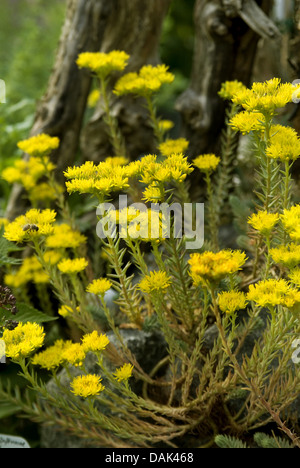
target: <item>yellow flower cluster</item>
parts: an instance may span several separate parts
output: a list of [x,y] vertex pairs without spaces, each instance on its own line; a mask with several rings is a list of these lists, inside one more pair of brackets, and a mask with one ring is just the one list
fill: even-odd
[[45,134],[40,134],[18,143],[18,147],[23,151],[28,154],[35,157],[43,157],[50,154],[51,152],[59,147],[60,142],[59,138],[50,136]]
[[37,284],[43,284],[49,282],[49,276],[44,270],[41,264],[36,257],[26,257],[23,261],[21,266],[18,271],[14,273],[10,273],[5,275],[4,280],[5,284],[13,288],[20,288],[26,284],[30,282]]
[[71,248],[75,249],[86,242],[87,238],[79,232],[72,229],[72,227],[67,224],[63,223],[63,224],[53,226],[53,232],[46,240],[46,247],[53,249],[62,249]]
[[86,354],[83,348],[81,343],[75,343],[69,342],[64,348],[61,353],[62,361],[76,367],[80,367],[82,366],[86,356]]
[[83,194],[85,193],[89,193],[103,197],[108,197],[113,192],[123,190],[129,187],[127,165],[126,167],[118,165],[109,161],[102,162],[96,165],[92,162],[88,161],[79,167],[68,168],[64,175],[69,180],[66,184],[67,190],[70,194],[77,191]]
[[220,162],[220,158],[213,154],[204,154],[206,155],[201,155],[196,158],[193,162],[193,165],[203,172],[210,172],[215,171],[218,166]]
[[111,73],[117,71],[119,72],[124,70],[128,63],[130,57],[127,53],[123,51],[114,50],[108,53],[100,52],[85,52],[80,54],[76,62],[79,68],[87,68],[96,73],[100,78],[105,78]]
[[92,352],[96,353],[105,350],[109,343],[109,340],[107,336],[103,334],[99,334],[97,331],[93,331],[92,333],[84,335],[82,339],[82,345],[83,349],[86,353],[88,352]]
[[95,108],[100,98],[100,91],[101,90],[95,89],[89,94],[88,101],[88,107],[90,108]]
[[300,267],[296,268],[289,274],[289,278],[292,284],[296,285],[296,286],[300,287]]
[[70,275],[73,275],[85,270],[88,265],[88,261],[84,258],[77,258],[73,259],[64,259],[60,262],[57,264],[58,268],[62,273]]
[[126,362],[123,366],[115,370],[114,377],[118,382],[126,381],[130,378],[131,378],[133,370],[133,366],[131,364],[127,363]]
[[81,343],[74,343],[71,341],[58,340],[51,346],[34,356],[31,361],[33,365],[39,366],[42,368],[53,371],[62,365],[72,365],[79,368],[83,363],[88,352],[99,352],[105,350],[109,343],[109,340],[106,335],[99,335],[97,331],[84,335]]
[[300,205],[298,204],[288,209],[284,210],[284,212],[281,218],[284,228],[294,242],[300,242]]
[[189,142],[184,138],[180,138],[178,139],[168,139],[159,145],[159,150],[163,156],[171,156],[171,155],[184,153],[188,150]]
[[25,215],[22,215],[18,217],[12,222],[8,224],[5,228],[4,237],[8,240],[14,242],[20,243],[30,241],[38,238],[42,236],[48,236],[52,234],[54,229],[53,224],[55,221],[56,215],[56,211],[48,209],[44,210],[30,209],[32,210],[27,211]]
[[212,252],[197,253],[192,255],[189,261],[191,273],[191,275],[196,286],[200,284],[206,285],[212,282],[218,282],[227,276],[239,271],[245,263],[247,259],[245,253],[238,250],[234,251],[228,250],[222,250],[216,253]]
[[144,184],[151,185],[156,183],[167,184],[173,182],[183,182],[186,178],[193,170],[186,157],[181,153],[176,154],[174,153],[158,163],[156,155],[149,155],[143,158],[140,162],[140,169],[141,177],[140,181]]
[[39,348],[43,346],[45,335],[43,327],[35,323],[19,323],[14,330],[9,330],[5,329],[2,338],[5,343],[6,356],[14,360],[17,360],[21,358],[27,357]]
[[248,220],[248,224],[250,224],[254,229],[258,231],[262,234],[266,236],[269,236],[274,229],[280,218],[278,214],[269,213],[266,211],[261,211],[257,213],[252,215]]
[[[14,165],[6,168],[2,172],[2,178],[11,184],[16,183],[20,184],[28,191],[35,191],[32,193],[36,193],[36,185],[40,178],[49,173],[55,169],[55,165],[51,163],[48,157],[45,157],[43,163],[39,157],[31,157],[28,161],[24,160],[19,160],[15,161]],[[49,186],[48,189],[49,192]]]
[[[162,213],[149,209],[143,212],[137,211],[134,213],[130,210],[125,209],[120,212],[118,222],[123,224],[121,224],[120,236],[123,238],[137,239],[144,242],[150,242],[154,240],[158,242],[165,240],[168,233],[169,226],[165,217]],[[125,216],[127,211],[129,212],[126,220]]]
[[291,83],[281,83],[281,79],[275,78],[262,83],[260,82],[253,83],[252,88],[250,89],[242,89],[234,95],[232,101],[236,104],[240,105],[247,111],[251,112],[256,111],[260,112],[264,115],[272,116],[276,113],[277,109],[283,107],[290,102],[291,102],[296,89]]
[[95,279],[92,283],[88,285],[87,290],[87,292],[97,295],[101,295],[101,296],[105,295],[105,293],[111,289],[112,285],[112,284],[108,279],[104,278],[99,278],[101,279]]
[[89,374],[86,375],[75,377],[71,384],[72,389],[72,393],[73,393],[77,396],[84,398],[94,397],[100,394],[105,388],[101,383],[102,379],[98,376]]
[[293,309],[292,308],[296,305],[300,303],[300,291],[292,288],[286,280],[280,279],[268,279],[260,282],[254,285],[249,285],[249,291],[247,294],[247,299],[254,302],[261,307],[273,308],[280,305]]
[[58,312],[59,315],[65,318],[70,316],[72,314],[73,310],[72,308],[66,305],[61,305],[63,306],[59,307]]
[[63,191],[63,187],[57,184],[56,183],[56,188],[55,188],[48,183],[47,182],[43,182],[36,185],[31,189],[29,191],[29,197],[31,202],[34,203],[39,202],[48,203],[52,201],[56,200],[58,192],[62,193]]
[[172,121],[168,120],[160,120],[159,122],[159,126],[160,130],[164,132],[164,133],[169,131],[170,130],[174,127],[174,123]]
[[299,265],[300,263],[300,245],[293,243],[287,245],[282,245],[276,248],[270,249],[270,254],[274,261],[274,262],[282,265],[291,269]]
[[39,366],[44,369],[52,371],[58,368],[64,361],[62,355],[64,351],[73,342],[69,341],[57,340],[54,345],[50,346],[45,350],[39,353],[35,354],[31,361],[32,365]]
[[246,307],[247,303],[246,295],[242,292],[236,291],[231,291],[227,292],[223,292],[218,295],[218,303],[220,310],[228,314],[232,314],[236,311],[244,309]]
[[264,130],[265,126],[265,118],[263,114],[259,112],[242,111],[232,117],[229,124],[235,131],[239,131],[244,135],[249,133],[253,131],[260,132]]
[[270,158],[274,159],[278,159],[282,161],[295,161],[300,155],[300,139],[297,133],[294,129],[280,125],[274,125],[271,129],[271,133],[270,142],[266,150],[266,155]]
[[159,90],[163,84],[169,84],[173,82],[175,77],[168,71],[168,67],[164,65],[160,65],[156,66],[147,65],[141,68],[140,73],[129,73],[120,78],[115,87],[114,93],[119,96],[127,94],[133,94],[146,97],[151,95]]
[[232,100],[235,95],[240,92],[245,91],[247,89],[245,85],[239,81],[237,80],[233,80],[235,81],[227,81],[223,83],[222,82],[221,90],[218,92],[219,96],[225,100]]
[[162,271],[153,271],[155,272],[150,272],[150,274],[144,277],[142,281],[140,282],[139,286],[142,291],[149,294],[153,292],[165,291],[171,284],[171,279],[167,274],[166,272]]

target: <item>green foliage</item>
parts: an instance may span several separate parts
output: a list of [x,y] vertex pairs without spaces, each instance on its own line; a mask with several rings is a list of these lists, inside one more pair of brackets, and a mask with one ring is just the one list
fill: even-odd
[[247,446],[245,443],[234,437],[225,435],[217,435],[215,438],[215,442],[219,448],[233,448],[238,449],[243,448],[247,448]]
[[5,319],[8,320],[12,319],[16,320],[21,323],[31,322],[40,324],[50,322],[57,320],[57,317],[52,317],[44,313],[37,310],[29,304],[17,302],[16,305],[18,310],[17,315],[13,315],[5,311]]
[[1,46],[0,57],[2,67],[1,78],[6,81],[8,101],[14,103],[24,99],[39,99],[45,89],[54,60],[54,56],[59,37],[65,10],[65,2],[61,0],[54,0],[47,3],[46,10],[44,1],[38,0],[32,2],[28,0],[17,0],[17,7],[7,0],[3,0],[1,4],[0,35],[1,44],[7,44],[6,48]]
[[[253,439],[256,445],[260,448],[270,448],[268,449],[281,448],[285,449],[294,447],[287,440],[280,437],[271,436],[267,434],[260,432],[254,433]],[[223,435],[217,435],[215,438],[215,442],[218,447],[223,449],[224,448],[233,448],[237,449],[244,448],[249,448],[246,443],[237,438],[231,436]]]

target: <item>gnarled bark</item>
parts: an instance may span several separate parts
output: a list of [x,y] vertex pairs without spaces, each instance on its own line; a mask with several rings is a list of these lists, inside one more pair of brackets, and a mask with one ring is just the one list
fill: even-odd
[[190,86],[178,99],[176,107],[182,116],[183,124],[183,132],[190,142],[190,153],[195,156],[202,153],[215,152],[218,147],[218,137],[224,122],[224,104],[218,95],[221,85],[224,81],[237,79],[248,85],[251,77],[259,36],[268,37],[280,41],[280,34],[276,27],[266,15],[269,11],[272,2],[268,0],[262,2],[261,8],[252,0],[196,0],[195,11],[195,44],[193,69]]

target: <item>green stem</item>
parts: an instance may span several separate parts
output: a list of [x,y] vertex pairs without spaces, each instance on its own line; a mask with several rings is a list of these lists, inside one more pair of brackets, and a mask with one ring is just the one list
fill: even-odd
[[156,136],[157,144],[160,145],[163,141],[163,132],[160,127],[159,124],[159,120],[157,116],[154,104],[151,96],[147,94],[146,98],[147,106],[149,113],[154,132],[155,138]]
[[213,190],[212,186],[210,173],[207,171],[205,174],[205,179],[207,187],[208,201],[208,219],[209,233],[211,237],[211,241],[214,249],[218,250],[219,245],[218,238],[218,225],[215,206],[215,202],[213,194]]
[[110,103],[109,96],[107,90],[107,83],[105,78],[101,77],[100,80],[101,91],[101,95],[103,99],[104,106],[104,110],[106,115],[106,122],[108,126],[110,139],[116,156],[124,156],[126,152],[124,142],[118,127],[117,119],[112,116],[110,108]]

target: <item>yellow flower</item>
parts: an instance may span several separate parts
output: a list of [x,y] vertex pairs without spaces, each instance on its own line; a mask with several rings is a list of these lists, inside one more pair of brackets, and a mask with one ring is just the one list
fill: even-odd
[[29,356],[32,353],[37,349],[43,346],[45,335],[43,327],[35,323],[28,322],[24,324],[20,322],[14,330],[4,330],[2,339],[4,340],[5,344],[6,352],[6,356],[11,358],[15,360]]
[[228,292],[223,292],[218,295],[218,303],[219,307],[222,311],[226,313],[231,314],[238,310],[244,309],[246,307],[247,303],[246,297],[244,293],[243,292],[235,291],[232,291]]
[[68,342],[64,348],[63,349],[61,355],[63,363],[64,361],[76,367],[81,367],[86,356],[84,349],[80,343],[74,343]]
[[282,222],[285,230],[293,241],[298,242],[300,241],[300,206],[299,204],[292,207],[288,210],[286,209],[281,217]]
[[59,138],[55,137],[51,137],[45,134],[40,134],[18,143],[18,147],[24,152],[33,156],[42,156],[47,155],[59,147],[60,142]]
[[[56,190],[47,183],[45,182],[46,183],[41,183],[36,185],[31,189],[29,191],[29,197],[31,202],[35,202],[39,201],[46,202],[56,200],[57,196]],[[62,187],[61,189],[61,193],[63,191]],[[57,188],[59,188],[58,185]]]
[[166,272],[162,271],[153,271],[155,272],[150,272],[150,274],[144,277],[142,281],[140,282],[139,286],[142,291],[149,294],[152,292],[157,292],[166,290],[171,284],[171,279],[167,274]]
[[104,278],[99,278],[101,279],[95,279],[87,288],[87,292],[98,295],[103,295],[112,288],[112,284],[108,279]]
[[281,264],[291,269],[299,265],[300,263],[300,245],[292,243],[285,246],[283,245],[276,248],[270,249],[270,254],[273,259],[275,263]]
[[159,187],[154,184],[150,185],[144,189],[143,196],[142,200],[148,203],[148,202],[153,203],[158,203],[164,199],[164,190],[162,191]]
[[87,162],[79,167],[68,168],[64,174],[67,179],[73,179],[67,182],[66,181],[67,192],[72,193],[77,191],[81,193],[90,193],[96,195],[106,196],[115,191],[123,190],[129,187],[128,180],[128,172],[126,166],[123,167],[123,163],[125,162],[124,158],[117,157],[119,159],[111,158],[95,166],[93,162]]
[[185,153],[188,148],[189,144],[189,142],[184,138],[180,138],[178,139],[174,139],[176,140],[169,139],[159,145],[159,149],[162,155],[165,156],[170,156],[174,154],[176,154]]
[[285,230],[292,237],[293,232],[298,229],[299,229],[300,225],[300,204],[294,206],[289,209],[285,209],[283,215],[281,215],[281,219]]
[[230,120],[229,124],[234,130],[239,131],[244,135],[253,131],[260,131],[264,130],[265,124],[264,126],[265,118],[262,113],[256,112],[243,111],[237,114]]
[[285,280],[281,279],[271,279],[262,281],[254,285],[250,285],[248,294],[247,295],[247,299],[254,302],[261,307],[273,308],[273,307],[281,305],[287,307],[292,308],[299,299],[300,301],[299,295],[295,294],[297,291],[292,289],[289,284]]
[[295,92],[295,87],[289,83],[283,84],[279,78],[275,78],[263,83],[254,83],[251,89],[240,90],[233,98],[233,102],[242,106],[246,110],[251,112],[256,111],[260,112],[265,115],[274,115],[278,108],[284,107],[287,104],[292,101],[293,96]]
[[284,306],[289,309],[293,312],[295,312],[299,311],[300,299],[300,291],[295,289],[291,289],[286,296],[284,302]]
[[114,378],[119,382],[126,381],[130,378],[131,378],[133,370],[133,366],[131,364],[127,363],[126,363],[120,368],[116,369],[115,373],[114,374]]
[[108,53],[98,52],[85,52],[80,54],[77,60],[77,64],[79,68],[87,68],[91,70],[95,73],[102,78],[106,77],[111,73],[115,71],[122,71],[126,68],[128,61],[130,57],[126,52],[122,51],[115,50]]
[[130,216],[126,223],[125,218],[123,221],[120,232],[120,237],[124,238],[137,239],[144,242],[148,242],[155,241],[159,242],[164,240],[168,233],[168,224],[166,219],[164,215],[157,211],[150,209],[144,212],[137,212],[135,216]]
[[164,132],[166,132],[170,130],[174,127],[174,123],[172,121],[168,120],[161,120],[159,123],[159,128]]
[[300,267],[296,268],[290,272],[289,277],[290,281],[295,285],[300,286]]
[[30,209],[32,210],[27,211],[25,215],[20,216],[6,226],[5,231],[3,236],[9,241],[21,243],[33,240],[42,236],[48,236],[53,233],[53,226],[52,226],[55,221],[56,215],[56,211],[48,209],[44,210]]
[[274,229],[279,220],[279,216],[278,214],[268,213],[267,211],[263,211],[252,215],[248,220],[248,224],[249,224],[255,229],[265,236],[269,236],[270,234]]
[[58,313],[59,315],[65,318],[70,316],[73,312],[72,308],[68,306],[64,305],[63,305],[59,308]]
[[26,257],[23,261],[22,265],[17,272],[12,273],[4,276],[5,282],[9,287],[19,288],[28,283],[33,282],[37,284],[48,283],[49,281],[49,275],[43,270],[42,266],[36,257]]
[[266,155],[270,158],[275,159],[279,159],[283,161],[296,160],[300,155],[300,139],[296,131],[290,127],[286,127],[279,125],[274,125],[271,129],[270,143],[266,150]]
[[101,383],[101,379],[98,375],[87,375],[75,377],[71,384],[72,389],[72,393],[83,398],[93,397],[99,395],[105,388]]
[[65,259],[61,261],[58,265],[58,268],[62,273],[72,275],[72,274],[76,274],[80,272],[85,270],[88,265],[88,261],[84,258],[78,258],[74,259]]
[[291,239],[296,242],[299,243],[300,241],[300,223],[299,225],[295,227],[296,228],[292,230],[289,234]]
[[52,266],[57,264],[62,258],[62,253],[57,251],[58,250],[49,250],[47,251],[46,251],[43,258],[46,263],[51,265]]
[[206,252],[199,254],[192,254],[189,262],[191,269],[191,275],[195,284],[195,285],[206,284],[212,282],[218,282],[223,278],[240,270],[247,260],[245,253],[238,250],[234,251],[227,250],[223,250],[216,253],[210,252]]
[[60,225],[54,226],[53,234],[49,236],[46,240],[46,247],[54,249],[60,249],[71,248],[75,249],[86,242],[87,238],[79,232],[74,230],[67,224],[62,224]]
[[7,218],[1,217],[0,218],[0,229],[3,227],[7,226],[9,224],[9,220]]
[[109,157],[105,159],[105,162],[111,166],[111,167],[124,166],[125,166],[129,163],[129,159],[123,156],[116,156],[114,157]]
[[227,81],[222,84],[221,89],[218,93],[220,97],[224,99],[225,100],[232,100],[233,97],[238,93],[247,89],[245,85],[239,81],[237,80],[233,80],[235,81]]
[[99,164],[97,167],[92,161],[88,161],[83,164],[84,165],[78,166],[70,167],[64,172],[64,176],[68,179],[88,179],[93,178],[97,176],[99,171]]
[[115,87],[114,93],[119,96],[132,93],[141,96],[149,96],[156,92],[160,89],[162,85],[167,83],[169,84],[174,81],[174,75],[168,72],[168,68],[164,65],[159,65],[155,67],[150,65],[146,65],[141,69],[139,73],[129,73],[120,78]]
[[95,108],[100,98],[100,91],[101,90],[95,89],[89,94],[88,101],[88,107],[90,108]]
[[55,166],[49,159],[47,156],[44,156],[42,162],[40,157],[35,157],[31,156],[28,161],[23,160],[19,160],[15,161],[14,165],[3,170],[2,175],[3,179],[10,183],[17,183],[23,186],[28,191],[34,191],[36,187],[38,180],[43,176],[48,174],[54,170]]
[[103,334],[98,334],[97,330],[92,332],[92,333],[84,335],[82,339],[82,346],[85,352],[97,352],[105,350],[109,343],[109,340],[107,336]]
[[57,368],[63,363],[62,352],[66,347],[70,346],[71,342],[69,341],[66,342],[62,340],[57,340],[53,346],[47,348],[46,350],[39,353],[34,356],[31,361],[32,365],[37,365],[44,369],[47,369],[48,371],[52,371]]
[[206,155],[201,155],[196,158],[193,162],[193,165],[203,172],[210,172],[216,170],[220,162],[220,158],[215,156],[214,154],[204,154]]

